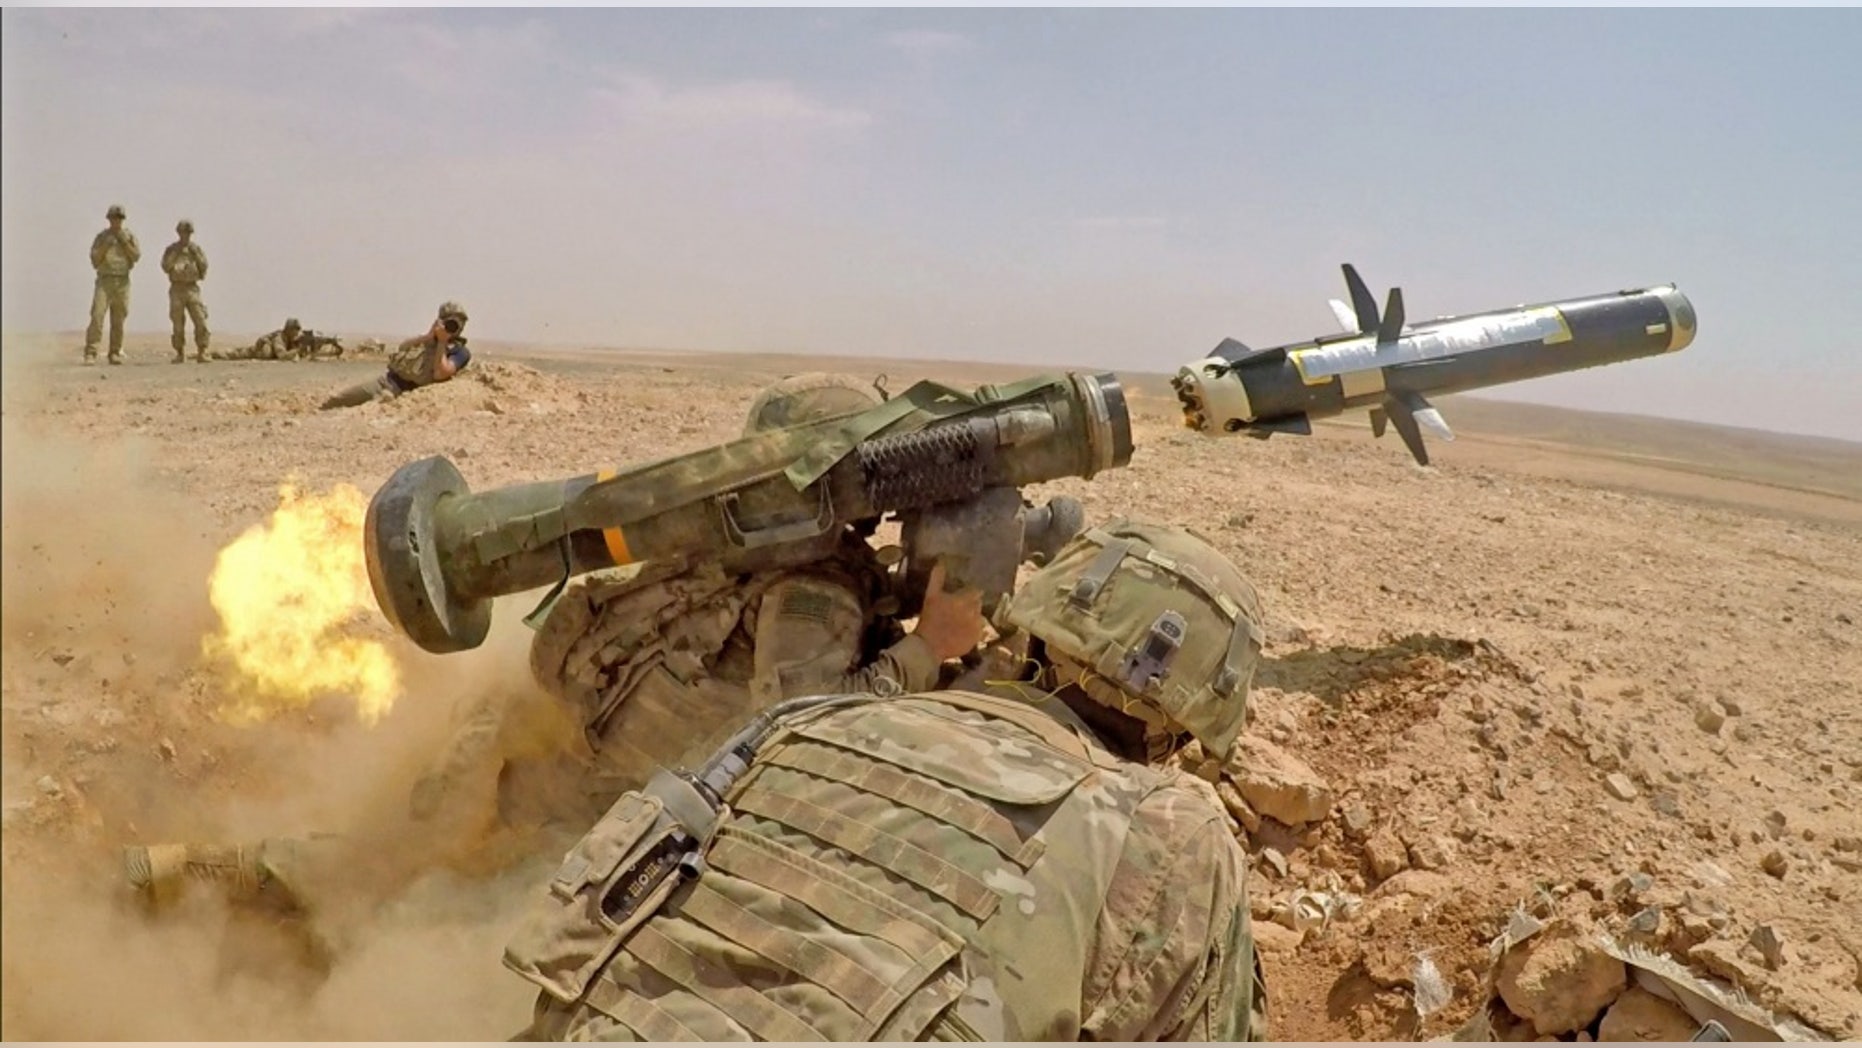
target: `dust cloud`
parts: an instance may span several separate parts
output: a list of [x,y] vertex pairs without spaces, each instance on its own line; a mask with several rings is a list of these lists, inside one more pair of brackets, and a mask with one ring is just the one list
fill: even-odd
[[[532,993],[498,963],[502,945],[543,871],[477,857],[472,822],[416,823],[407,812],[411,785],[441,748],[459,711],[477,701],[529,694],[523,626],[507,612],[484,648],[438,660],[375,628],[391,645],[406,692],[373,729],[357,720],[354,696],[332,695],[306,709],[243,728],[213,715],[239,694],[241,680],[201,660],[202,639],[217,627],[206,584],[227,533],[184,497],[155,480],[149,445],[138,440],[72,441],[33,428],[15,408],[36,396],[15,353],[6,365],[3,611],[6,829],[0,905],[3,1036],[8,1039],[431,1038],[485,1039],[510,1035],[526,1020]],[[271,919],[228,904],[217,885],[193,883],[177,907],[148,913],[125,885],[119,847],[179,840],[254,845],[262,838],[315,836],[321,864],[301,888],[313,914],[306,923]],[[302,956],[308,938],[328,945],[327,968]]]

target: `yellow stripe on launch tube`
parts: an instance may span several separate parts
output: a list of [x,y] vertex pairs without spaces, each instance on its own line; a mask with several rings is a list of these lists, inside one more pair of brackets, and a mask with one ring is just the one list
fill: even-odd
[[[602,534],[609,554],[615,566],[625,566],[635,562],[622,529],[618,526],[603,529]],[[604,470],[597,473],[597,484],[613,478],[617,474],[611,470]]]

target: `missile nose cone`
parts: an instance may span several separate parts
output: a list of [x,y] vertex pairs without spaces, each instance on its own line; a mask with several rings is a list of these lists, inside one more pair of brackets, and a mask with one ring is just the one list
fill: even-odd
[[1672,285],[1655,290],[1655,295],[1666,307],[1669,318],[1670,341],[1667,352],[1678,351],[1690,345],[1694,338],[1697,327],[1697,318],[1694,308],[1688,298]]

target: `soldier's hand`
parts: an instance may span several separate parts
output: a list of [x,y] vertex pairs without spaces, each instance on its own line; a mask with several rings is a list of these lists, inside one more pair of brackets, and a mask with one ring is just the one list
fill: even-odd
[[945,573],[941,563],[933,565],[923,598],[921,611],[914,633],[924,639],[940,660],[954,658],[972,651],[981,641],[985,625],[982,609],[982,595],[980,591],[966,587],[955,593],[945,593]]

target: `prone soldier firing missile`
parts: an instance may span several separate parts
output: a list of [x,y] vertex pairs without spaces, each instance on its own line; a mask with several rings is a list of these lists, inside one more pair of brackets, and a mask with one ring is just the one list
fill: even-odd
[[[439,831],[464,828],[510,835],[524,855],[566,845],[624,790],[639,787],[654,769],[687,759],[756,710],[797,694],[839,689],[894,694],[935,688],[942,664],[975,649],[982,636],[981,594],[969,588],[946,593],[942,571],[933,570],[913,630],[904,631],[880,556],[856,528],[844,526],[825,555],[808,562],[746,572],[727,570],[715,561],[659,563],[642,572],[590,576],[562,597],[543,620],[530,659],[545,694],[478,702],[462,711],[452,740],[415,787],[409,814]],[[162,845],[125,849],[130,884],[152,903],[171,898],[188,879],[220,881],[243,898],[306,917],[330,870],[355,870],[340,857],[358,843],[330,837],[313,841],[270,839],[250,846]],[[803,374],[766,389],[752,406],[745,431],[752,434],[871,408],[878,399],[854,378]],[[482,837],[453,843],[463,862],[487,843]],[[431,863],[430,853],[398,857],[414,871]],[[565,724],[580,730],[538,743]],[[377,866],[397,859],[375,854]]]
[[[774,702],[801,694],[847,691],[897,694],[934,688],[944,663],[973,652],[983,637],[982,594],[971,588],[946,593],[944,572],[934,569],[926,582],[915,628],[904,631],[885,565],[860,528],[842,524],[825,555],[806,563],[747,571],[730,570],[714,559],[678,558],[639,570],[601,572],[580,580],[550,607],[530,650],[532,674],[544,691],[566,705],[587,740],[580,759],[541,762],[508,756],[515,728],[491,701],[481,702],[465,717],[449,749],[416,788],[415,815],[428,819],[450,799],[481,794],[465,786],[472,778],[501,784],[505,811],[530,799],[550,805],[557,819],[580,833],[624,790],[640,786],[655,769],[706,754],[719,735]],[[786,378],[762,392],[750,408],[745,436],[867,410],[879,402],[870,389],[848,375],[807,374]]]

